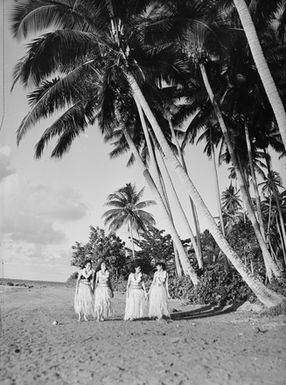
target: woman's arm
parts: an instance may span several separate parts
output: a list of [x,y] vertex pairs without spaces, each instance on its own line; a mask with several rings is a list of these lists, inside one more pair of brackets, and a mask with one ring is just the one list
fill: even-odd
[[76,292],[78,292],[78,289],[81,276],[81,271],[79,271],[76,283]]
[[155,271],[153,278],[150,288],[149,287],[149,292],[148,292],[149,294],[155,282],[156,274],[156,273]]
[[109,271],[107,273],[108,284],[111,292],[111,296],[113,299],[114,294],[112,285],[111,281],[111,277]]
[[170,298],[169,290],[168,279],[168,275],[166,272],[166,287],[167,297]]
[[131,274],[129,274],[126,288],[126,292],[127,298],[129,295],[129,290],[131,282]]
[[99,282],[99,270],[96,274],[95,279],[95,287]]
[[145,294],[147,297],[148,292],[147,294],[146,287],[144,281],[142,281],[142,287]]
[[90,285],[93,292],[95,288],[95,271],[93,270],[91,275],[92,275],[90,283]]

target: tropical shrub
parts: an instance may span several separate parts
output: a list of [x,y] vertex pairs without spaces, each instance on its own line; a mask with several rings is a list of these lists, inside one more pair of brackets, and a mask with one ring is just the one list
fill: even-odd
[[125,255],[125,244],[119,237],[112,233],[107,235],[104,230],[97,227],[95,228],[90,225],[90,230],[89,241],[83,245],[78,242],[72,247],[73,251],[71,265],[73,266],[82,267],[86,259],[91,259],[94,268],[98,269],[100,263],[104,261],[107,265],[114,279],[118,279],[122,276],[126,278],[129,270],[128,265],[131,258]]
[[245,301],[253,295],[251,291],[241,278],[239,274],[233,269],[227,273],[222,265],[217,264],[207,265],[204,272],[200,278],[200,281],[196,288],[194,287],[189,277],[175,278],[171,278],[169,281],[169,291],[172,298],[185,299],[193,303],[204,304],[219,304],[223,305]]

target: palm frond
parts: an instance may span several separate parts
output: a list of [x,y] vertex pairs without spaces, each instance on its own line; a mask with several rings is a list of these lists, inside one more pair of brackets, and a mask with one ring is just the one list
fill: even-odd
[[70,108],[51,126],[47,129],[45,131],[41,138],[38,142],[35,147],[35,157],[39,158],[42,156],[44,149],[52,138],[58,136],[59,138],[58,142],[52,153],[51,157],[61,157],[70,147],[74,139],[78,136],[84,131],[88,124],[85,115],[85,110],[83,104],[75,104]]
[[91,54],[91,50],[95,56],[98,49],[96,37],[93,34],[79,31],[67,30],[57,30],[57,31],[44,34],[40,37],[35,39],[29,44],[29,48],[26,56],[19,61],[14,70],[14,85],[19,79],[25,87],[29,84],[39,85],[42,80],[56,72],[68,72],[84,62],[92,58],[86,56]]
[[46,29],[53,28],[86,30],[90,29],[96,25],[100,28],[102,28],[106,19],[100,23],[102,7],[94,7],[94,2],[88,2],[88,4],[84,4],[84,1],[72,0],[63,0],[59,1],[47,0],[31,0],[25,1],[21,0],[17,2],[14,8],[11,19],[12,24],[11,27],[13,35],[18,38],[24,37],[25,38],[30,34],[34,34]]
[[[29,112],[22,121],[17,131],[17,140],[18,144],[29,129],[33,127],[41,118],[45,118],[53,114],[57,110],[64,108],[81,100],[83,96],[83,94],[87,92],[87,86],[83,91],[81,81],[84,81],[85,75],[87,75],[87,68],[90,62],[90,61],[78,67],[63,77],[50,80],[43,81],[40,86],[27,96],[31,107]],[[92,109],[89,103],[89,109],[88,111],[89,119],[91,122],[94,115],[94,108]],[[93,108],[95,103],[93,99]]]

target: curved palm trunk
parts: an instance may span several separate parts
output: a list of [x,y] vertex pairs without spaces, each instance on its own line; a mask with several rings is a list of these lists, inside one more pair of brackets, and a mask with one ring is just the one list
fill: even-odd
[[150,157],[150,161],[154,168],[154,180],[157,187],[158,188],[161,195],[163,197],[165,196],[159,171],[157,161],[155,157],[153,148],[148,130],[143,112],[140,104],[136,98],[134,98],[139,115],[140,120],[143,131],[147,146],[149,155]]
[[182,269],[180,263],[179,255],[175,245],[173,241],[173,246],[174,256],[176,272],[177,275],[180,279],[182,276]]
[[[194,222],[196,233],[197,238],[193,241],[191,236],[192,243],[193,242],[195,242],[197,251],[195,250],[198,263],[200,269],[203,269],[203,263],[202,252],[200,236],[200,231],[199,222],[197,214],[196,209],[194,206],[193,202],[190,197],[190,199],[191,211]],[[184,157],[182,151],[181,146],[180,146],[178,141],[170,118],[168,121],[169,126],[172,136],[173,142],[175,143],[179,156],[181,163],[184,168],[186,173],[188,174],[188,172]],[[188,220],[186,216],[185,216],[188,223],[188,227],[191,228]],[[191,234],[193,235],[191,230]]]
[[[162,197],[164,197],[164,201],[168,210],[168,213],[172,222],[173,222],[174,228],[175,226],[174,221],[170,206],[170,202],[169,202],[165,185],[161,174],[159,169],[157,159],[155,159],[156,161],[156,165],[158,173],[159,173],[161,186],[163,191],[163,193]],[[182,269],[181,267],[179,254],[177,249],[176,248],[174,241],[173,242],[173,247],[175,264],[176,272],[178,277],[181,277],[182,275]]]
[[212,142],[211,143],[211,156],[212,160],[213,168],[215,183],[215,187],[217,204],[217,208],[220,220],[220,225],[222,233],[225,237],[225,230],[223,220],[222,210],[221,201],[221,197],[219,183],[217,167],[215,152],[214,146]]
[[133,93],[138,99],[153,129],[157,139],[171,167],[178,175],[183,184],[193,200],[197,208],[208,224],[209,229],[211,233],[218,245],[257,297],[265,306],[270,307],[281,304],[286,298],[283,296],[269,289],[258,279],[252,276],[251,272],[245,267],[237,254],[224,237],[221,232],[193,183],[187,174],[169,146],[163,133],[142,92],[135,79],[131,73],[127,73],[127,78]]
[[[284,223],[282,211],[279,199],[279,193],[276,185],[273,183],[272,193],[274,197],[274,199],[276,203],[278,216],[280,224],[281,232],[280,231],[281,246],[283,251],[283,255],[284,259],[286,258],[285,254],[286,242],[286,238],[285,223]],[[271,164],[267,153],[265,149],[264,151],[265,157],[268,173],[270,177],[273,173],[271,166]],[[269,198],[272,199],[272,197]]]
[[[139,115],[140,120],[143,130],[151,162],[154,168],[154,175],[155,183],[161,195],[164,199],[165,204],[168,210],[170,218],[174,226],[174,221],[172,215],[166,192],[163,183],[158,166],[157,160],[155,156],[153,148],[148,130],[143,112],[141,107],[139,103],[136,98],[134,98],[137,108]],[[175,264],[176,272],[178,277],[182,277],[182,272],[179,259],[179,255],[173,240],[173,245]]]
[[[172,222],[175,228],[175,225],[172,213],[171,211],[170,202],[169,202],[165,186],[163,179],[158,167],[157,158],[156,160],[156,164],[157,170],[160,175],[160,182],[163,192],[162,198],[163,197],[164,197],[164,201],[168,210],[168,213]],[[178,277],[181,277],[182,275],[182,269],[180,263],[180,259],[178,251],[176,248],[174,241],[173,242],[173,247],[175,264],[176,272]]]
[[163,199],[153,180],[149,171],[142,160],[138,151],[129,134],[123,126],[122,129],[123,133],[130,148],[133,153],[138,165],[140,168],[145,178],[159,205],[161,206],[164,219],[169,228],[170,233],[175,243],[177,249],[180,254],[182,266],[184,270],[190,277],[192,281],[195,286],[198,284],[199,280],[196,274],[189,261],[188,257],[180,239],[176,230],[169,216],[168,211],[166,207]]
[[201,256],[199,253],[198,246],[194,235],[191,227],[185,213],[181,203],[174,186],[164,159],[164,158],[158,148],[156,152],[159,156],[161,160],[162,165],[164,168],[165,174],[167,178],[173,197],[174,195],[174,200],[177,204],[178,209],[181,215],[180,216],[182,219],[190,236],[191,241],[193,245],[199,268],[201,269],[203,268],[203,264]]
[[235,154],[233,148],[222,114],[218,105],[216,101],[210,84],[208,78],[204,65],[200,64],[200,69],[206,90],[211,101],[221,129],[225,139],[231,158],[234,168],[235,168],[238,181],[243,200],[246,208],[248,217],[251,222],[258,242],[262,253],[268,278],[271,280],[274,274],[277,278],[281,277],[281,272],[273,260],[268,249],[264,239],[260,231],[259,225],[256,218],[251,201],[250,202],[248,190],[245,187],[245,181],[239,164]]
[[263,53],[262,48],[259,41],[256,30],[247,5],[245,0],[233,0],[241,21],[244,31],[246,35],[251,52],[260,77],[264,87],[266,93],[273,110],[285,148],[286,148],[286,113],[281,99],[277,88],[272,76],[266,60]]
[[257,207],[258,220],[263,238],[265,239],[265,234],[263,220],[262,214],[260,197],[258,187],[256,176],[254,168],[251,149],[251,145],[248,127],[246,122],[244,126],[245,130],[245,135],[247,147],[249,163],[253,185],[254,190],[255,194],[256,205]]
[[[277,231],[280,237],[281,241],[281,247],[283,255],[284,263],[286,260],[286,252],[285,247],[283,242],[283,238],[281,228],[281,224],[280,219],[279,217],[279,221],[276,215],[276,223]],[[279,227],[279,223],[280,221],[280,225]]]
[[134,244],[133,235],[132,226],[131,219],[129,219],[129,223],[130,235],[132,247],[132,252],[133,260],[135,260],[135,255]]
[[[211,143],[211,154],[213,169],[215,183],[215,187],[217,204],[217,208],[220,220],[220,226],[222,233],[224,237],[226,236],[224,223],[223,220],[222,210],[221,201],[220,191],[219,182],[218,176],[216,159],[214,146],[212,142]],[[223,260],[224,266],[226,272],[229,272],[230,268],[228,260],[226,256],[220,252],[221,255]]]

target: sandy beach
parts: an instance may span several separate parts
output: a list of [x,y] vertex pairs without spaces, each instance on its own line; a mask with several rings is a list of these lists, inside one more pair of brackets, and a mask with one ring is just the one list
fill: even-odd
[[[40,384],[100,384],[161,385],[214,385],[218,384],[269,385],[284,385],[286,376],[286,321],[284,316],[271,317],[259,317],[254,312],[212,308],[207,306],[187,306],[176,300],[170,301],[170,308],[173,312],[171,321],[144,321],[124,322],[122,318],[124,309],[124,295],[116,292],[114,300],[114,319],[99,323],[94,321],[78,323],[73,310],[73,301],[74,289],[62,286],[52,287],[13,288],[1,286],[1,346],[0,381],[2,385]],[[58,325],[53,325],[54,320],[58,320]]]

